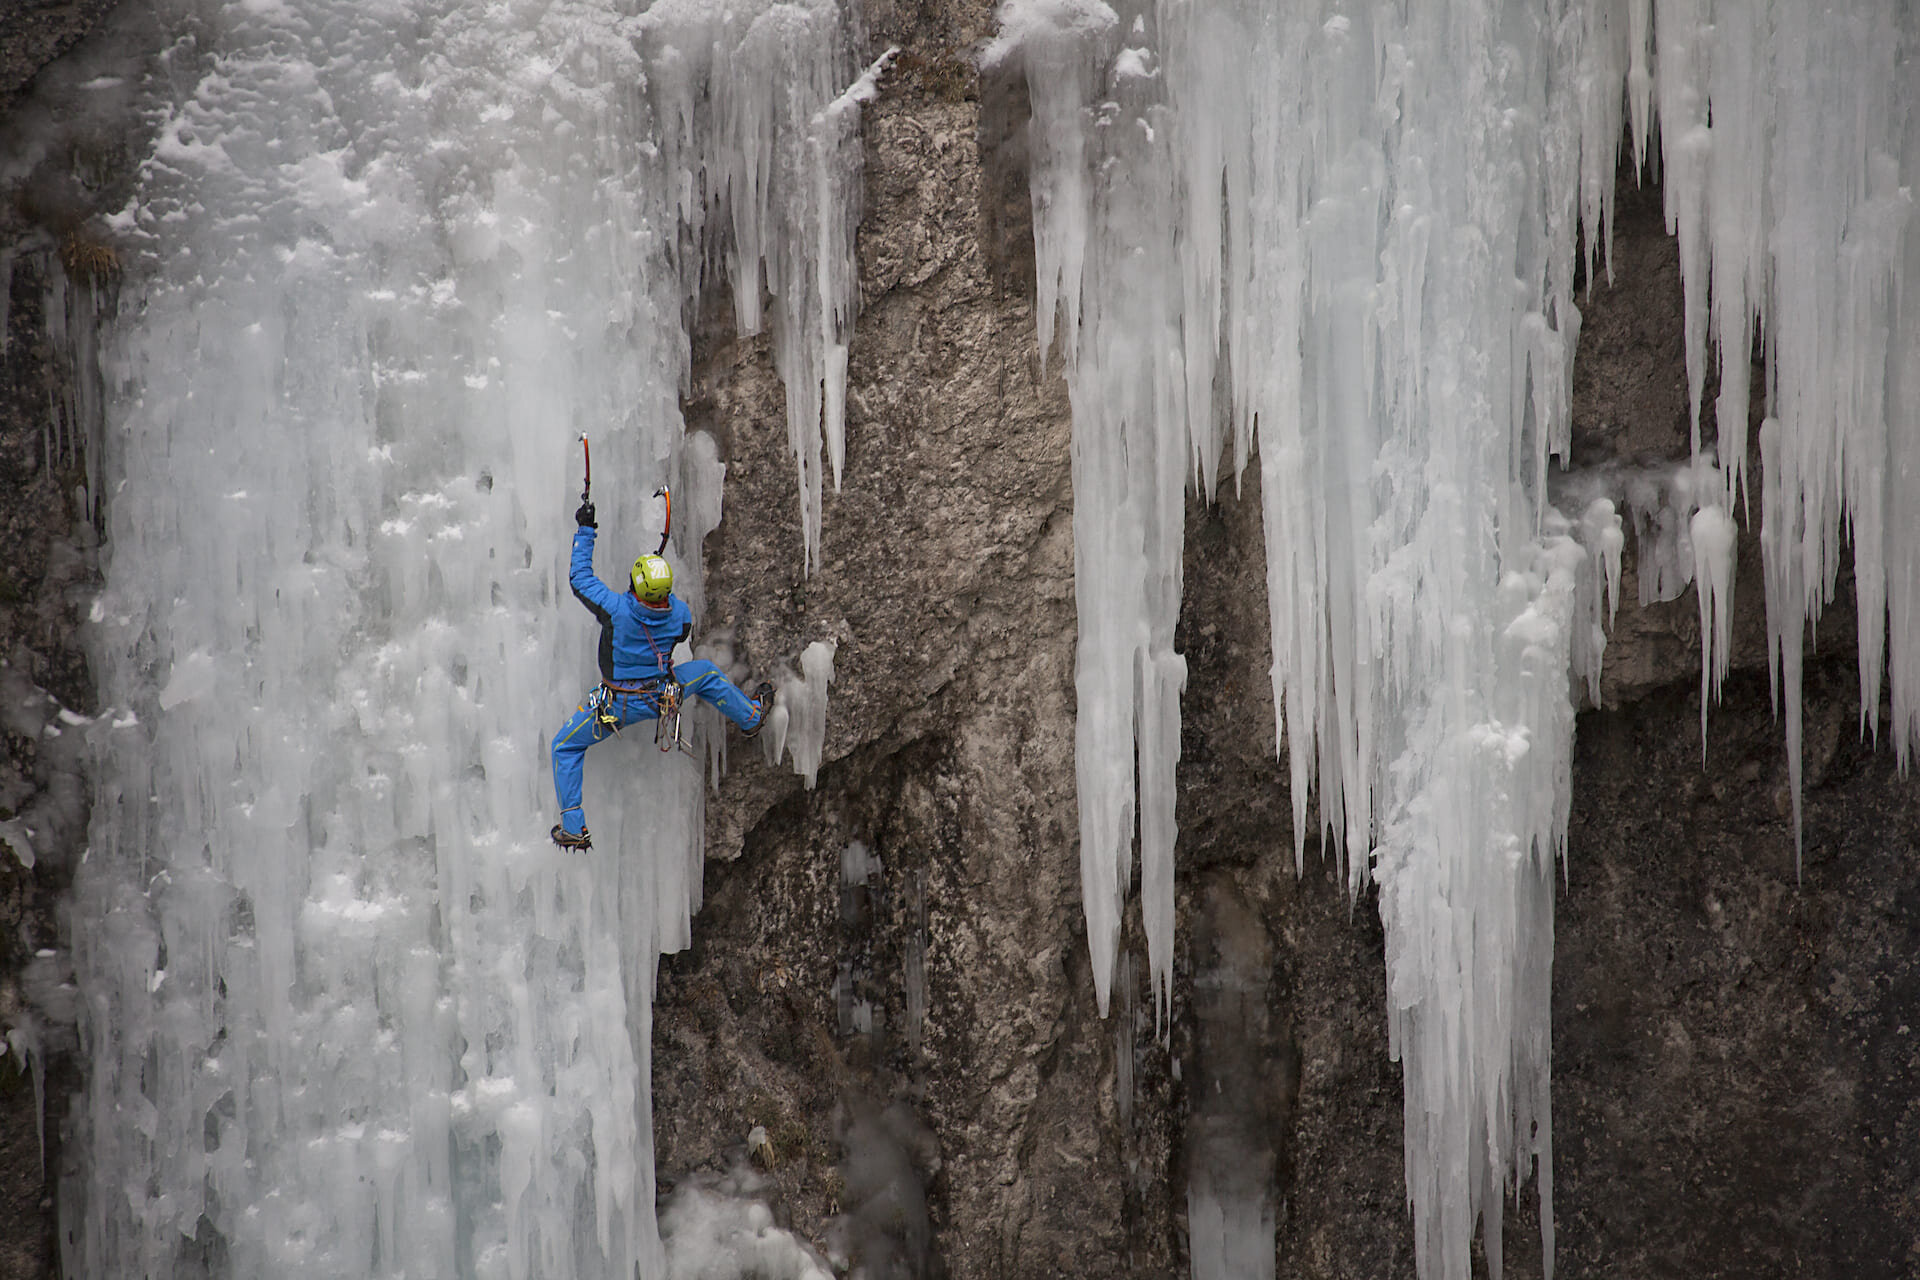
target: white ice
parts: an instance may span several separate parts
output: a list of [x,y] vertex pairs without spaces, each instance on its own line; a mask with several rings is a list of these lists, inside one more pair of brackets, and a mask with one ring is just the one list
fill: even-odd
[[[1025,77],[1034,108],[1030,147],[1041,353],[1062,353],[1074,410],[1081,869],[1096,993],[1106,1009],[1139,807],[1142,917],[1156,986],[1171,953],[1171,801],[1184,666],[1169,644],[1180,593],[1183,481],[1210,497],[1229,447],[1236,476],[1259,448],[1277,726],[1290,765],[1297,865],[1311,791],[1356,890],[1371,867],[1386,928],[1392,1046],[1406,1064],[1406,1161],[1421,1276],[1464,1278],[1476,1218],[1498,1275],[1501,1189],[1539,1164],[1547,1267],[1552,1255],[1547,1042],[1553,859],[1564,851],[1574,678],[1593,700],[1619,580],[1623,512],[1635,525],[1642,603],[1697,587],[1701,623],[1703,718],[1729,662],[1736,520],[1748,516],[1748,358],[1758,333],[1768,354],[1761,507],[1772,658],[1781,683],[1798,816],[1801,630],[1832,592],[1842,541],[1854,543],[1864,725],[1875,727],[1885,671],[1900,764],[1920,734],[1920,241],[1911,193],[1920,165],[1920,12],[1898,0],[1872,0],[1839,13],[1682,0],[1579,0],[1547,9],[1471,0],[1432,4],[1006,0],[982,70]],[[1570,486],[1572,520],[1547,505],[1548,460],[1567,451],[1577,238],[1590,273],[1609,266],[1611,191],[1623,129],[1642,164],[1661,157],[1669,226],[1679,237],[1694,448],[1687,463]],[[1706,354],[1721,351],[1715,457],[1701,447]]]
[[820,640],[810,643],[801,655],[799,674],[787,672],[776,681],[775,705],[770,711],[762,738],[768,763],[778,764],[784,754],[789,758],[793,771],[802,777],[806,789],[813,789],[824,752],[828,687],[834,677],[835,640]]
[[[1209,498],[1229,456],[1235,477],[1259,450],[1277,724],[1290,762],[1298,862],[1311,790],[1356,891],[1371,871],[1386,927],[1391,1044],[1406,1065],[1406,1158],[1421,1275],[1464,1278],[1473,1223],[1483,1217],[1496,1261],[1501,1191],[1538,1166],[1551,1256],[1547,1027],[1553,861],[1564,849],[1572,723],[1570,676],[1596,691],[1604,630],[1618,591],[1622,530],[1613,494],[1587,494],[1569,521],[1547,504],[1548,461],[1568,448],[1577,232],[1604,246],[1617,144],[1649,25],[1636,5],[1573,4],[1554,17],[1499,3],[1270,5],[1009,0],[984,71],[1024,75],[1033,102],[1032,177],[1041,347],[1061,352],[1074,408],[1081,868],[1096,991],[1105,1009],[1139,814],[1141,908],[1153,980],[1163,1003],[1172,944],[1172,800],[1184,664],[1170,642],[1179,607],[1185,486]],[[1675,578],[1731,575],[1725,556],[1696,563],[1675,549]]]
[[1914,185],[1920,170],[1920,12],[1901,0],[1875,0],[1830,10],[1712,5],[1703,0],[1656,0],[1653,7],[1668,226],[1678,234],[1687,300],[1687,359],[1696,420],[1709,357],[1716,352],[1722,391],[1714,407],[1720,465],[1746,511],[1750,356],[1759,333],[1766,358],[1765,419],[1759,433],[1761,538],[1771,665],[1785,717],[1796,832],[1801,802],[1801,676],[1806,630],[1833,594],[1845,544],[1853,555],[1862,730],[1878,735],[1885,684],[1894,752],[1903,771],[1920,736],[1920,389],[1920,220],[1914,217]]
[[[582,430],[593,437],[602,576],[613,577],[659,524],[648,495],[666,482],[685,500],[670,555],[686,596],[700,600],[699,537],[720,518],[723,471],[710,441],[683,437],[678,405],[700,265],[727,243],[754,299],[764,283],[810,296],[818,277],[849,278],[848,252],[858,151],[843,110],[831,138],[813,124],[849,79],[849,21],[835,5],[664,3],[638,18],[591,2],[160,5],[166,44],[144,96],[157,135],[120,226],[136,253],[102,365],[108,398],[96,450],[109,469],[107,582],[88,641],[103,700],[90,853],[76,886],[75,959],[91,1066],[74,1137],[89,1172],[63,1205],[68,1275],[192,1274],[195,1237],[218,1236],[234,1275],[500,1277],[659,1274],[650,1116],[651,997],[658,954],[687,945],[698,899],[703,790],[698,766],[630,737],[591,754],[585,793],[596,849],[576,858],[553,850],[548,740],[592,680],[596,624],[565,587]],[[826,378],[817,306],[782,334],[795,399]],[[80,300],[56,299],[65,342],[82,342]]]

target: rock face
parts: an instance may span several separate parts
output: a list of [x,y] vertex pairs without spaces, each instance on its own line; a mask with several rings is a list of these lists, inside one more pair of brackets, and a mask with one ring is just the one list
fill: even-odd
[[[975,79],[966,56],[989,29],[985,10],[900,8],[875,14],[873,42],[906,50],[866,118],[868,169],[845,488],[827,501],[822,571],[800,583],[776,385],[720,318],[704,335],[689,419],[723,437],[730,466],[728,519],[708,544],[716,611],[740,618],[755,662],[830,633],[841,638],[826,765],[812,794],[749,763],[729,777],[714,808],[709,894],[693,952],[664,961],[654,1063],[661,1164],[668,1173],[736,1159],[753,1125],[788,1135],[769,1173],[796,1228],[824,1240],[843,1201],[835,1160],[852,1108],[904,1100],[930,1132],[937,1161],[922,1166],[936,1268],[954,1276],[1169,1275],[1186,1271],[1188,1168],[1218,1114],[1193,1081],[1253,1091],[1234,1114],[1273,1168],[1281,1274],[1337,1278],[1412,1274],[1399,1145],[1400,1073],[1385,1053],[1380,930],[1371,899],[1349,905],[1340,874],[1310,839],[1304,875],[1293,874],[1287,781],[1274,752],[1256,471],[1214,508],[1191,504],[1181,643],[1192,671],[1183,707],[1179,859],[1182,957],[1166,1034],[1122,995],[1104,1023],[1091,1007],[1074,846],[1069,424],[1059,379],[1036,368],[1021,87]],[[1913,1043],[1916,901],[1906,857],[1920,805],[1887,754],[1853,742],[1852,621],[1843,595],[1819,629],[1821,660],[1810,672],[1806,866],[1796,881],[1782,742],[1768,699],[1758,548],[1750,531],[1740,541],[1734,676],[1711,715],[1706,768],[1699,753],[1699,618],[1693,594],[1639,608],[1631,548],[1599,708],[1582,716],[1555,974],[1558,1274],[1906,1275],[1920,1265]],[[1690,435],[1676,262],[1655,190],[1623,176],[1612,271],[1590,289],[1576,378],[1576,466],[1645,466],[1686,457]],[[1528,1190],[1505,1235],[1509,1273],[1540,1275],[1538,1217]],[[849,908],[839,854],[854,839],[879,859]],[[859,1031],[833,999],[851,981],[883,1030]],[[909,957],[925,954],[926,1022],[909,1023]],[[1248,1042],[1224,1048],[1209,1018],[1233,1005]],[[1128,943],[1145,971],[1136,907]],[[1836,1229],[1866,1212],[1872,1233]]]
[[0,7],[0,105],[12,101],[48,63],[75,46],[114,8],[118,0],[82,0],[77,4],[60,0],[9,0]]
[[[872,50],[903,49],[863,121],[868,159],[844,485],[826,498],[820,569],[805,577],[781,391],[761,339],[738,339],[720,298],[702,313],[685,416],[716,439],[728,468],[725,522],[708,540],[708,626],[732,626],[738,657],[768,672],[818,638],[838,642],[825,763],[812,790],[739,745],[710,811],[706,898],[691,951],[661,960],[654,1043],[655,1129],[663,1185],[751,1166],[779,1216],[824,1249],[868,1260],[874,1275],[1174,1277],[1189,1268],[1188,1173],[1228,1145],[1274,1199],[1280,1274],[1333,1279],[1413,1274],[1400,1155],[1400,1071],[1385,1053],[1381,933],[1372,898],[1349,903],[1341,870],[1310,839],[1302,875],[1292,869],[1289,795],[1273,736],[1257,468],[1213,506],[1191,503],[1180,646],[1190,662],[1180,770],[1179,946],[1171,1022],[1162,1027],[1123,971],[1110,1017],[1096,1015],[1080,912],[1073,748],[1075,634],[1069,408],[1063,383],[1036,351],[1022,87],[979,80],[970,53],[992,28],[986,0],[884,0],[867,6]],[[1920,1275],[1920,883],[1920,793],[1858,735],[1845,588],[1809,665],[1805,858],[1797,876],[1783,750],[1768,699],[1756,545],[1741,541],[1734,675],[1711,717],[1702,768],[1694,598],[1636,608],[1632,551],[1599,707],[1580,717],[1569,857],[1558,910],[1554,1018],[1557,1275],[1898,1276]],[[46,389],[63,378],[39,308],[63,233],[12,204],[0,223],[0,255],[15,245],[1,459],[1,643],[65,703],[85,709],[89,688],[72,646],[72,593],[87,571],[67,473],[47,463]],[[1623,184],[1611,281],[1593,285],[1576,373],[1576,464],[1636,463],[1684,457],[1689,432],[1676,271],[1655,191]],[[55,1273],[34,1152],[32,1098],[0,1071],[0,1280]],[[0,1001],[49,932],[64,873],[48,859],[29,872],[0,852]],[[1505,1232],[1509,1274],[1542,1273],[1531,1190]],[[9,735],[9,769],[35,780],[38,745]],[[1146,968],[1135,906],[1126,963]]]
[[[123,120],[107,131],[88,121],[56,118],[31,90],[33,77],[95,30],[113,6],[108,0],[77,4],[0,5],[0,705],[0,831],[11,837],[0,845],[0,1043],[10,1050],[0,1057],[0,1280],[39,1280],[59,1273],[53,1202],[66,1100],[79,1086],[58,908],[85,840],[86,797],[80,732],[59,713],[85,714],[95,701],[79,628],[95,575],[91,493],[78,428],[84,386],[72,376],[72,351],[58,334],[88,326],[93,307],[112,287],[113,265],[86,230],[90,215],[111,200],[133,133]],[[86,58],[77,55],[45,71],[51,79],[85,77]]]

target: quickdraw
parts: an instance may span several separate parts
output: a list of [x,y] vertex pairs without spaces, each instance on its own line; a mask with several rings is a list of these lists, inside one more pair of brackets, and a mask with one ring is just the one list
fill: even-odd
[[589,693],[587,701],[588,706],[596,713],[596,720],[606,733],[617,736],[621,727],[620,719],[613,709],[614,690],[603,684]]
[[661,687],[656,724],[656,746],[663,752],[669,752],[677,747],[689,755],[694,755],[693,745],[682,736],[681,729],[684,704],[684,688],[676,681],[669,680]]

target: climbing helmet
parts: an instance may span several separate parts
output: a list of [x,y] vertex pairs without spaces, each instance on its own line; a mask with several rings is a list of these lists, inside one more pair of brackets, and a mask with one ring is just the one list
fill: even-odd
[[644,601],[657,604],[665,601],[671,592],[673,584],[673,571],[665,559],[656,555],[643,555],[634,562],[631,574],[631,583],[634,594]]

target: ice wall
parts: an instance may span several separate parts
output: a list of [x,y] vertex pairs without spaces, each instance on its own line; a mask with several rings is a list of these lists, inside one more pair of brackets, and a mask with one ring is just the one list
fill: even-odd
[[1162,74],[1156,55],[1125,26],[1116,10],[1091,2],[1010,5],[1002,11],[1002,33],[985,55],[989,67],[1018,58],[1033,103],[1033,197],[1042,355],[1057,353],[1065,367],[1075,418],[1072,452],[1076,594],[1078,613],[1076,754],[1083,894],[1099,1008],[1106,1014],[1137,835],[1155,1006],[1164,1015],[1170,987],[1173,904],[1174,774],[1179,752],[1179,703],[1187,668],[1172,646],[1180,599],[1185,477],[1194,455],[1186,437],[1188,394],[1180,345],[1181,276],[1170,228],[1176,223],[1173,136],[1166,126]]
[[[660,1275],[650,1134],[651,993],[658,954],[686,945],[699,886],[703,794],[698,764],[639,739],[605,744],[589,757],[586,798],[596,849],[577,858],[553,850],[547,740],[594,677],[595,624],[565,588],[581,430],[593,435],[605,578],[653,542],[649,493],[666,480],[695,495],[720,479],[711,451],[684,444],[676,399],[687,365],[688,260],[754,241],[792,280],[846,274],[846,246],[850,129],[816,127],[844,81],[849,30],[834,5],[671,3],[640,14],[570,1],[312,3],[159,6],[167,42],[146,93],[156,143],[116,230],[137,250],[105,361],[108,569],[90,644],[106,707],[95,732],[98,796],[71,929],[91,1072],[76,1122],[86,1168],[63,1198],[68,1275],[504,1276]],[[689,595],[699,598],[698,540],[669,548]],[[732,134],[670,127],[709,112],[756,122]]]
[[1619,84],[1629,64],[1627,16],[1596,8],[1483,3],[1270,5],[1013,0],[984,59],[989,72],[1024,73],[1033,104],[1032,182],[1042,347],[1058,344],[1073,397],[1083,886],[1097,987],[1105,1008],[1139,802],[1140,897],[1153,981],[1164,1006],[1172,946],[1172,800],[1184,664],[1170,643],[1179,606],[1184,484],[1210,496],[1229,451],[1236,476],[1259,448],[1276,702],[1293,777],[1296,863],[1303,847],[1310,788],[1356,890],[1371,871],[1386,928],[1391,1048],[1406,1065],[1406,1159],[1421,1274],[1464,1278],[1471,1232],[1483,1209],[1497,1260],[1500,1193],[1538,1162],[1551,1253],[1547,1031],[1553,861],[1564,845],[1571,730],[1570,674],[1597,674],[1600,616],[1618,578],[1619,516],[1601,499],[1566,520],[1546,502],[1547,459],[1567,448],[1576,232],[1583,207],[1601,233],[1623,102],[1594,85]]
[[[1574,679],[1596,684],[1619,573],[1623,505],[1640,535],[1642,596],[1700,593],[1703,716],[1728,662],[1736,518],[1748,514],[1748,353],[1761,333],[1769,356],[1761,511],[1772,649],[1798,792],[1801,624],[1831,595],[1843,536],[1855,544],[1864,725],[1875,725],[1884,669],[1901,763],[1919,731],[1920,297],[1912,182],[1920,167],[1920,10],[1892,0],[1822,11],[1677,0],[1268,4],[1171,0],[1007,0],[983,69],[1024,76],[1032,99],[1031,169],[1041,345],[1063,360],[1073,401],[1082,883],[1099,1001],[1106,1008],[1139,811],[1141,909],[1154,982],[1164,1005],[1172,935],[1172,794],[1184,667],[1170,642],[1179,601],[1182,484],[1210,497],[1229,447],[1236,476],[1259,449],[1276,712],[1291,772],[1297,866],[1311,791],[1356,892],[1371,871],[1386,931],[1391,1042],[1405,1066],[1406,1164],[1422,1276],[1466,1277],[1471,1227],[1484,1214],[1489,1264],[1498,1275],[1501,1188],[1539,1162],[1547,1266],[1552,1252],[1547,1042],[1554,855],[1564,852]],[[1590,272],[1605,268],[1611,192],[1623,131],[1644,163],[1660,163],[1684,276],[1695,456],[1675,472],[1571,487],[1570,520],[1548,503],[1548,459],[1566,452],[1577,252]],[[1709,344],[1721,350],[1716,456],[1703,446],[1700,412]]]

